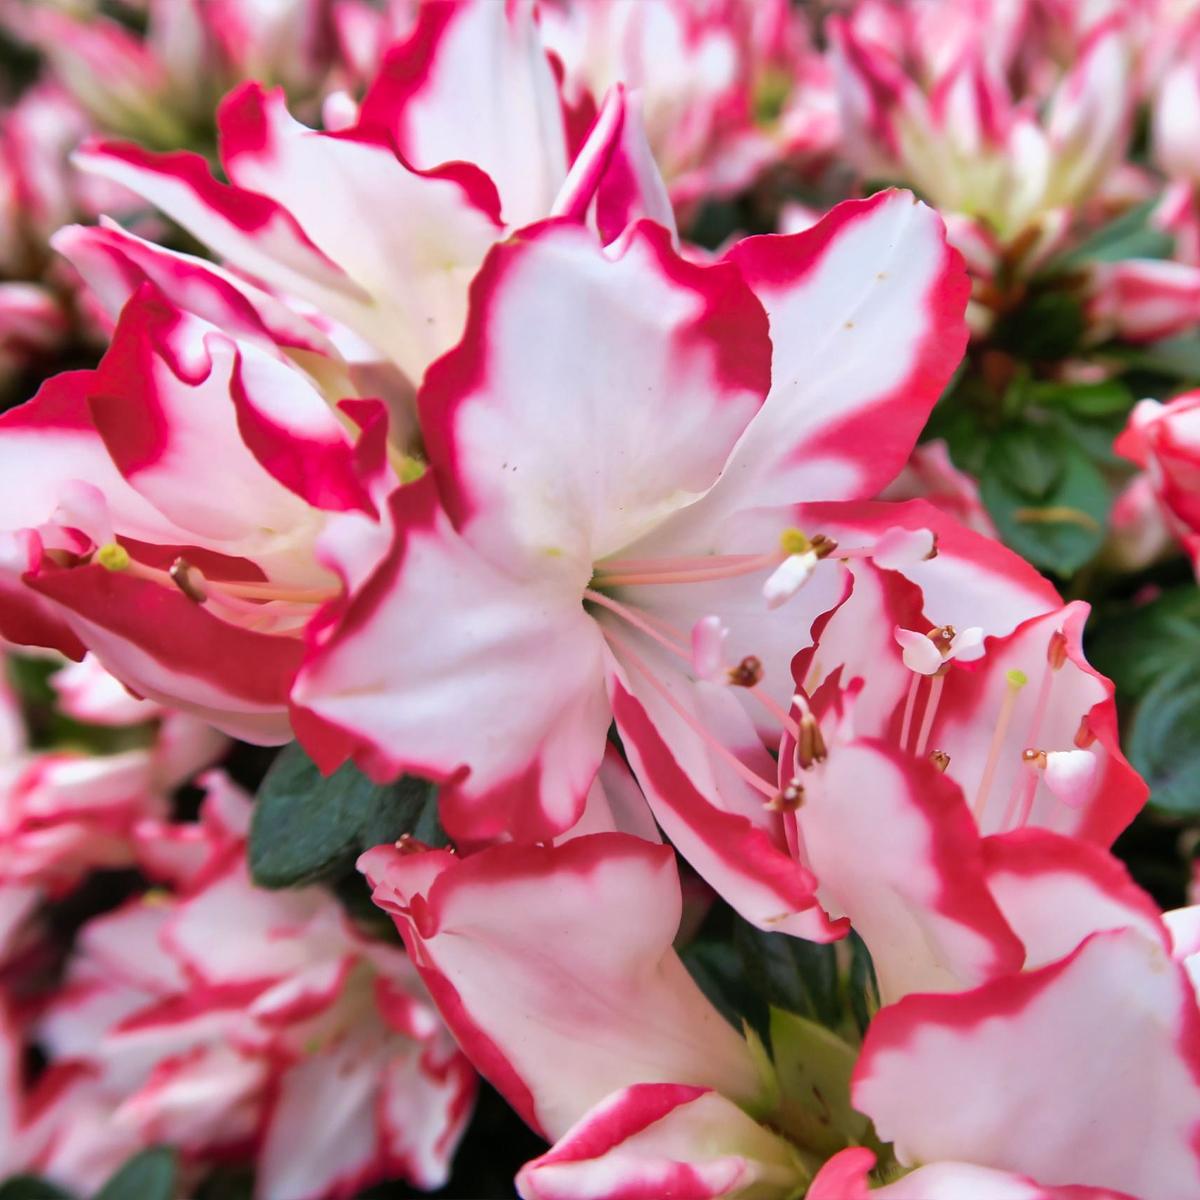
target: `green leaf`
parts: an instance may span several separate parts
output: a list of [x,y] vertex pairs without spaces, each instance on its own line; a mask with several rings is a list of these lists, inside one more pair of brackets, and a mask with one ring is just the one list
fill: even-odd
[[361,851],[409,834],[431,845],[446,844],[437,820],[435,786],[410,776],[388,785],[375,784],[352,764],[346,764],[326,777],[295,742],[281,752],[260,787],[251,825],[249,856],[253,879],[261,886],[274,888],[299,886],[348,872]]
[[1057,361],[1069,356],[1078,346],[1086,326],[1085,316],[1079,300],[1064,291],[1047,291],[1033,296],[999,323],[992,334],[998,345],[1025,361],[1038,360]]
[[743,982],[748,984],[753,994],[769,1005],[806,1016],[829,1026],[838,1025],[843,1012],[836,952],[832,945],[821,945],[779,933],[768,933],[740,921],[734,934],[734,944],[741,958]]
[[1100,614],[1089,637],[1087,649],[1089,659],[1096,668],[1113,680],[1122,699],[1131,700],[1142,696],[1162,676],[1186,662],[1200,676],[1200,589],[1190,582],[1167,590],[1150,603],[1134,607],[1126,605]]
[[1200,381],[1200,337],[1193,335],[1184,335],[1165,339],[1148,346],[1127,351],[1120,355],[1128,367],[1191,382]]
[[792,1013],[773,1008],[770,1015],[770,1032],[772,1055],[781,1103],[775,1118],[783,1129],[792,1133],[803,1146],[829,1155],[849,1144],[860,1144],[869,1134],[869,1120],[853,1108],[850,1095],[850,1083],[858,1052],[828,1028]]
[[178,1165],[175,1151],[165,1147],[153,1147],[130,1158],[95,1196],[94,1200],[174,1200],[178,1181]]
[[1128,741],[1129,758],[1151,787],[1151,804],[1176,813],[1200,814],[1200,676],[1194,663],[1181,663],[1158,679],[1146,693],[1138,707]]
[[1134,404],[1134,397],[1128,386],[1117,378],[1087,383],[1067,383],[1040,381],[1029,384],[1029,396],[1032,402],[1044,407],[1062,409],[1078,417],[1095,418],[1118,414],[1123,416],[1129,413]]
[[993,440],[987,452],[986,468],[1000,477],[1008,488],[1032,500],[1039,500],[1048,495],[1061,479],[1064,469],[1064,457],[1061,445],[1054,439],[1046,439],[1044,430],[1027,425],[1002,429]]
[[19,1175],[11,1177],[0,1184],[0,1200],[73,1200],[69,1193],[46,1181],[31,1175]]
[[1061,470],[1052,488],[1033,499],[1030,486],[1020,487],[1011,477],[1012,459],[999,438],[988,454],[980,481],[981,497],[1006,543],[1037,566],[1068,576],[1093,557],[1104,541],[1106,521],[1112,498],[1108,483],[1092,461],[1056,428],[1038,429],[1045,454],[1054,456]]
[[1059,257],[1046,267],[1046,274],[1077,269],[1091,263],[1115,262],[1131,258],[1147,258],[1162,259],[1170,256],[1174,248],[1174,240],[1171,235],[1148,223],[1157,201],[1151,200],[1128,211],[1098,230],[1068,253]]

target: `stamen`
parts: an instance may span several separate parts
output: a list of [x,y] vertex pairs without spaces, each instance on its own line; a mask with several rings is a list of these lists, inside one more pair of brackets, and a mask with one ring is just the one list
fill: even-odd
[[753,689],[761,682],[764,676],[764,669],[761,660],[755,656],[749,655],[744,657],[738,665],[728,670],[727,674],[730,685],[734,686]]
[[810,711],[805,711],[799,722],[795,756],[797,764],[805,770],[816,763],[825,761],[827,754],[827,748],[817,720]]
[[939,749],[934,749],[929,752],[928,757],[931,763],[940,771],[945,773],[949,767],[951,759],[948,753]]
[[1018,696],[1021,690],[1028,682],[1027,676],[1021,670],[1011,670],[1006,674],[1007,690],[1000,711],[982,776],[972,808],[977,822],[981,822],[1005,739],[1014,713]]
[[676,698],[670,690],[655,674],[652,668],[619,637],[606,628],[603,634],[621,653],[625,660],[638,671],[672,709],[701,739],[709,748],[724,758],[743,780],[770,800],[774,799],[777,789],[763,779],[728,748],[714,737],[707,727]]
[[[203,603],[208,597],[202,583],[193,578],[191,565],[183,558],[178,557],[172,564],[168,572],[171,579],[185,596],[197,603]],[[202,582],[203,577],[198,577]]]
[[938,673],[932,679],[922,722],[915,749],[915,754],[919,757],[925,754],[932,727],[940,702],[945,682],[945,668],[942,673]]
[[95,555],[95,560],[106,569],[115,572],[124,572],[130,568],[132,561],[128,551],[122,546],[114,541],[99,547]]
[[1046,757],[1045,752],[1037,749],[1025,749],[1022,754],[1022,767],[1012,794],[1004,822],[1001,828],[1006,831],[1023,828],[1028,820],[1041,779],[1041,770],[1045,767]]
[[595,587],[608,587],[646,585],[687,584],[721,580],[757,573],[766,568],[776,566],[782,559],[778,553],[748,556],[710,556],[709,565],[679,568],[672,564],[666,569],[658,569],[667,559],[654,566],[632,571],[616,568],[615,562],[595,570],[592,581]]
[[803,805],[804,799],[804,787],[798,779],[793,778],[786,786],[763,806],[769,811],[793,813]]
[[919,686],[924,676],[914,671],[911,675],[903,716],[899,743],[901,750],[907,749]]
[[660,633],[631,608],[603,594],[588,588],[582,593],[585,599],[612,612],[668,650],[692,664],[692,658],[681,642],[677,642]]
[[794,740],[799,740],[799,725],[762,687],[756,685],[750,689],[751,693],[784,728],[790,733]]

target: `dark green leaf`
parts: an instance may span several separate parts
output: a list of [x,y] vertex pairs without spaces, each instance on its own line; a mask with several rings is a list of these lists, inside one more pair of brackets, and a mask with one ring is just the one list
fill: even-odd
[[30,1175],[20,1175],[11,1177],[0,1184],[0,1200],[72,1200],[71,1194],[48,1182]]
[[1151,200],[1130,210],[1101,228],[1068,253],[1055,260],[1047,269],[1047,273],[1076,269],[1090,263],[1119,261],[1130,258],[1168,258],[1174,249],[1174,239],[1162,230],[1149,223],[1156,201]]
[[1108,482],[1083,451],[1054,428],[1040,430],[1048,452],[1056,456],[1062,472],[1051,490],[1034,501],[1009,478],[1010,459],[989,453],[980,482],[981,496],[1006,543],[1036,565],[1064,576],[1072,574],[1097,552],[1104,540],[1107,517],[1112,498]]
[[753,993],[768,1005],[805,1016],[829,1026],[837,1025],[842,1014],[842,1006],[836,952],[833,946],[816,944],[780,933],[767,933],[740,921],[735,930],[734,943],[741,959],[743,977]]
[[178,1166],[175,1152],[165,1147],[154,1147],[138,1154],[126,1162],[95,1196],[94,1200],[175,1200],[178,1178]]
[[1048,495],[1061,479],[1064,469],[1064,452],[1059,440],[1045,437],[1045,430],[1028,425],[1007,427],[993,439],[987,453],[985,469],[998,476],[1009,489],[1031,500],[1040,500]]
[[1001,321],[993,333],[998,345],[1024,360],[1058,361],[1070,355],[1078,346],[1086,325],[1083,309],[1078,299],[1066,292],[1050,291],[1035,295]]
[[1151,787],[1151,802],[1158,807],[1175,812],[1193,814],[1200,813],[1200,676],[1195,663],[1181,663],[1158,679],[1146,693],[1138,707],[1129,737],[1128,752],[1133,764]]
[[1065,383],[1040,381],[1029,385],[1029,394],[1032,402],[1045,407],[1063,409],[1078,417],[1093,418],[1117,414],[1125,415],[1132,409],[1135,398],[1127,385],[1116,378],[1089,383]]
[[437,822],[435,789],[429,782],[409,777],[387,785],[375,784],[352,764],[347,764],[326,778],[295,742],[284,749],[270,769],[258,793],[250,835],[249,856],[254,881],[264,887],[291,887],[335,877],[351,869],[356,856],[366,849],[409,834],[430,844],[441,845],[446,841]]
[[1189,583],[1165,591],[1150,603],[1135,607],[1124,605],[1101,616],[1095,623],[1088,642],[1088,658],[1096,668],[1113,679],[1122,698],[1130,700],[1140,697],[1163,675],[1184,663],[1192,664],[1200,676],[1200,589]]
[[1128,351],[1121,356],[1129,367],[1192,382],[1200,381],[1200,338],[1192,334],[1162,340],[1149,346]]

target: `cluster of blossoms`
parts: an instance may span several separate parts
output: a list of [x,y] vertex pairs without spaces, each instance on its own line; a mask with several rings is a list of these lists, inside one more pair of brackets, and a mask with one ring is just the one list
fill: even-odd
[[[164,1196],[223,1196],[229,1171],[252,1171],[255,1200],[346,1200],[380,1181],[447,1187],[482,1076],[548,1146],[516,1171],[523,1200],[962,1200],[1163,1200],[1200,1193],[1200,907],[1162,908],[1112,852],[1151,790],[1121,749],[1117,687],[1085,657],[1088,567],[1136,582],[1106,601],[1153,608],[1180,547],[1200,566],[1200,391],[1132,401],[1131,384],[1185,354],[1200,302],[1200,5],[1039,0],[858,0],[825,17],[780,0],[153,1],[118,15],[9,0],[0,21],[42,56],[43,72],[0,122],[0,372],[18,373],[83,327],[103,345],[0,414],[0,629],[14,681],[0,705],[0,1175],[37,1176],[86,1196],[158,1145],[178,1155]],[[793,964],[818,960],[861,1011],[828,1017],[764,990],[744,1009],[720,993],[700,930],[718,927]],[[255,806],[237,781],[257,774],[230,740],[283,750]],[[721,205],[734,224],[701,245],[697,231]],[[1068,601],[1017,549],[1071,583]]]

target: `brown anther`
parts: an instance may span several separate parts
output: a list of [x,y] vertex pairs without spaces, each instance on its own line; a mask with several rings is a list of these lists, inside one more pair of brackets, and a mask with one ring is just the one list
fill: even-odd
[[940,653],[944,656],[948,654],[957,632],[953,625],[945,625],[933,629],[928,632],[927,636],[937,647]]
[[932,542],[930,550],[924,557],[924,561],[928,561],[937,557],[939,552],[939,541],[937,532],[932,531]]
[[400,855],[407,856],[422,853],[431,848],[414,838],[406,832],[399,837],[394,844],[395,848]]
[[1074,737],[1074,745],[1080,749],[1088,749],[1096,742],[1097,736],[1091,727],[1087,715],[1081,718],[1079,726]]
[[836,539],[823,534],[816,534],[811,539],[811,551],[820,559],[827,558],[837,550],[838,546]]
[[738,687],[751,688],[756,686],[763,680],[764,670],[761,660],[755,656],[747,655],[735,666],[727,670],[727,677],[730,684]]
[[208,598],[197,572],[182,556],[174,560],[168,571],[169,576],[182,593],[195,603],[202,603]]
[[798,780],[793,779],[786,787],[765,803],[765,807],[771,812],[793,812],[799,809],[804,801],[804,788]]
[[806,769],[814,763],[823,762],[827,755],[827,749],[819,726],[816,720],[810,713],[800,718],[796,748],[796,761],[801,767]]
[[929,752],[928,757],[931,763],[940,771],[944,773],[947,770],[951,760],[948,753],[939,749],[934,749]]
[[1047,661],[1051,668],[1056,671],[1062,668],[1067,660],[1067,641],[1064,634],[1060,631],[1056,631],[1051,637],[1047,651]]
[[1032,748],[1027,748],[1022,753],[1022,761],[1028,765],[1035,766],[1040,769],[1044,769],[1047,764],[1047,753],[1043,750]]

